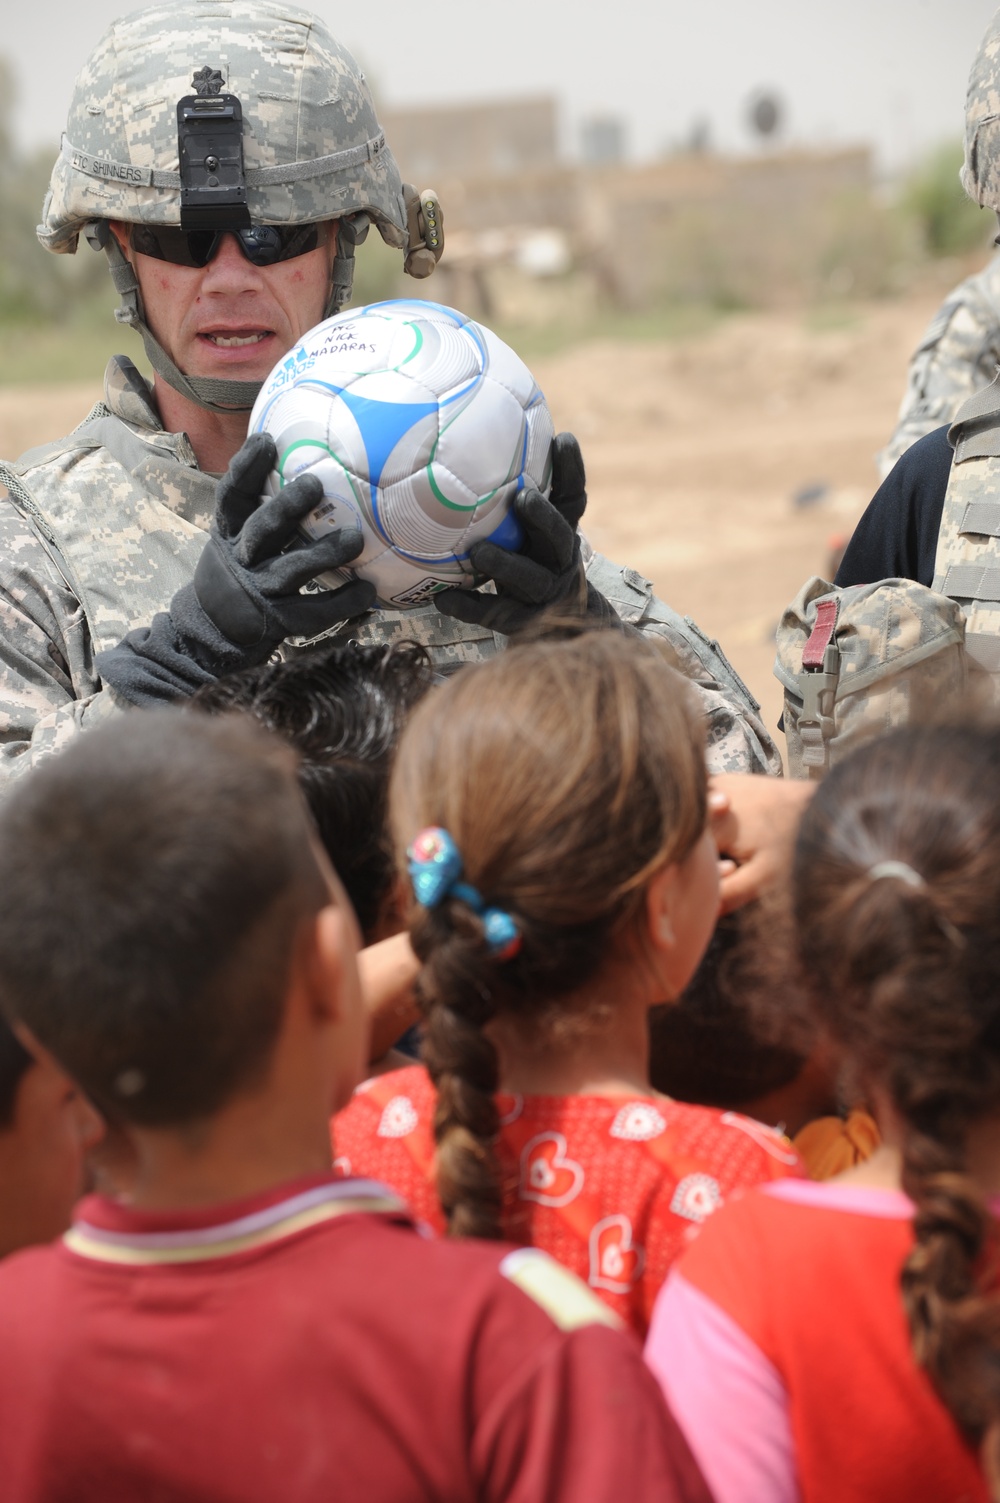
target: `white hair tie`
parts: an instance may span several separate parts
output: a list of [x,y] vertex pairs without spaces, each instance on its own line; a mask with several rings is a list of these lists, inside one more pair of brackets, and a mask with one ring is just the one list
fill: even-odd
[[920,888],[926,885],[922,876],[906,863],[896,860],[888,860],[872,865],[867,872],[867,876],[872,882],[885,878],[896,878],[915,888]]

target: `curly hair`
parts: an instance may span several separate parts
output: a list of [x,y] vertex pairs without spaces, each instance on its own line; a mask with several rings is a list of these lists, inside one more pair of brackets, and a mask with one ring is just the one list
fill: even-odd
[[484,1029],[499,1014],[516,1015],[547,1045],[594,1023],[571,998],[604,964],[611,944],[637,918],[648,879],[664,865],[684,859],[705,829],[706,778],[699,722],[687,686],[656,645],[614,630],[514,646],[490,662],[463,671],[416,710],[400,744],[390,793],[390,815],[400,857],[419,829],[436,824],[448,830],[463,856],[466,878],[487,900],[514,915],[522,936],[517,956],[499,963],[485,944],[482,920],[458,897],[414,913],[411,938],[423,965],[420,988],[426,1023],[424,1058],[439,1095],[435,1122],[438,1194],[453,1235],[499,1236],[501,1191],[493,1145],[500,1127],[493,1097],[499,1080],[496,1050]]
[[246,670],[201,687],[189,702],[192,709],[212,715],[241,710],[291,744],[299,754],[298,779],[325,848],[351,899],[367,943],[377,937],[394,879],[392,853],[386,830],[386,808],[389,774],[396,744],[409,712],[430,687],[435,676],[424,647],[403,641],[386,647],[341,644]]
[[866,746],[830,773],[803,817],[791,877],[791,902],[797,966],[807,1008],[842,1048],[861,1080],[885,1093],[902,1125],[903,1186],[914,1202],[915,1244],[902,1272],[902,1292],[916,1356],[967,1437],[980,1445],[996,1498],[1000,1476],[1000,1302],[991,1291],[995,1271],[993,1218],[965,1160],[969,1128],[1000,1105],[1000,728],[975,725],[902,729]]

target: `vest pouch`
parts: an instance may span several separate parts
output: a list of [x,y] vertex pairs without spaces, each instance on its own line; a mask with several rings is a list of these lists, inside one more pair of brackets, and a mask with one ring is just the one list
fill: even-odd
[[775,673],[784,688],[784,725],[789,773],[794,777],[817,779],[863,740],[898,726],[936,718],[952,702],[960,701],[967,692],[971,667],[965,646],[965,618],[957,602],[916,582],[899,578],[841,589],[818,577],[810,579],[784,613],[778,628]]

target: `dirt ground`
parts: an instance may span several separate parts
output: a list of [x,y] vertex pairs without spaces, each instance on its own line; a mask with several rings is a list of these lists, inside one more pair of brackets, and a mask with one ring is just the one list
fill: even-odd
[[[596,548],[640,570],[653,582],[659,595],[720,642],[760,704],[775,738],[782,693],[772,674],[775,627],[783,609],[811,574],[827,575],[832,545],[848,537],[878,485],[875,456],[893,430],[910,354],[947,288],[934,284],[903,300],[860,307],[838,327],[819,328],[799,314],[739,316],[696,340],[666,344],[598,344],[533,364],[558,425],[578,434],[586,457],[590,498],[584,528]],[[795,498],[811,491],[819,498],[797,506]]]
[[[706,335],[672,342],[595,342],[532,363],[557,424],[578,434],[587,460],[590,499],[584,530],[602,552],[645,573],[665,600],[719,640],[760,703],[772,731],[780,713],[780,691],[772,675],[774,628],[784,606],[811,574],[826,574],[832,539],[848,535],[877,485],[875,455],[892,430],[910,353],[952,278],[944,271],[901,300],[863,306],[824,321],[801,313],[751,314],[726,319]],[[100,391],[97,384],[0,390],[0,454],[10,455],[67,430],[80,420]],[[797,506],[795,497],[811,489],[819,498]]]

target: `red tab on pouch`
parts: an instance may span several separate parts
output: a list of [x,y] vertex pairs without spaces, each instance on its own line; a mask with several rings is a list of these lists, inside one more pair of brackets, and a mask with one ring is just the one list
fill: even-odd
[[803,668],[823,669],[825,651],[830,645],[836,625],[839,606],[839,602],[834,600],[820,602],[817,608],[815,624],[803,650],[802,661]]

